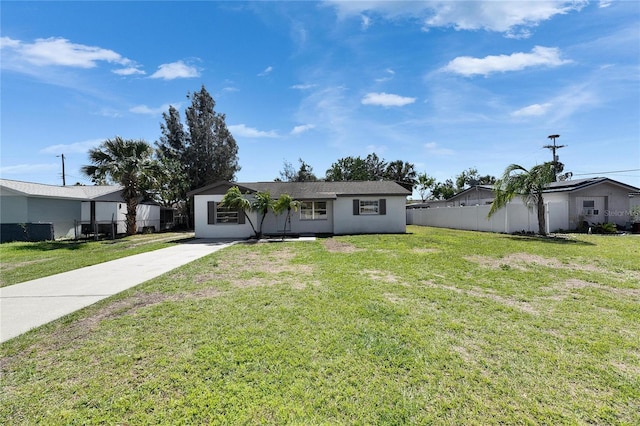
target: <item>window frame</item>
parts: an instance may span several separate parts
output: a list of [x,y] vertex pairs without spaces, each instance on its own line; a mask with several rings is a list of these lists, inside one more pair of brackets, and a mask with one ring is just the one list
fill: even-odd
[[[328,210],[327,201],[308,200],[306,201],[301,201],[300,210],[300,217],[299,215],[301,221],[307,221],[328,220]],[[311,206],[306,208],[305,209],[305,204]],[[320,207],[319,204],[324,204],[324,207]],[[308,216],[310,211],[310,217]]]

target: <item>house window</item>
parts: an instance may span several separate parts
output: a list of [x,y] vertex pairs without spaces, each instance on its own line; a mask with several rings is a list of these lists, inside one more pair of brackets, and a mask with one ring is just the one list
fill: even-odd
[[583,214],[586,215],[598,215],[599,211],[598,210],[594,209],[595,205],[595,201],[593,200],[583,200]]
[[300,220],[327,220],[327,201],[306,201],[301,203],[300,210]]
[[375,214],[375,215],[379,214],[379,201],[377,200],[361,200],[359,203],[359,215]]
[[207,222],[209,225],[220,224],[244,224],[244,214],[240,211],[222,205],[216,202],[207,202]]
[[353,215],[386,215],[386,199],[372,200],[359,200],[355,199],[353,202]]
[[219,203],[216,208],[216,224],[238,224],[238,211],[234,209],[227,207],[222,206],[221,207]]

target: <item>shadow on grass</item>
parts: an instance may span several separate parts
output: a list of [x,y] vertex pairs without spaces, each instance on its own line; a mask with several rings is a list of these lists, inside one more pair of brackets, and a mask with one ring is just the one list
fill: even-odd
[[507,237],[508,238],[514,241],[533,241],[545,243],[565,245],[590,246],[594,246],[595,244],[590,242],[563,237],[557,236],[548,236],[546,237],[536,236],[512,235]]
[[36,242],[28,243],[13,248],[14,250],[31,251],[47,251],[63,249],[70,250],[76,250],[81,248],[85,243],[81,241],[43,241],[41,242]]

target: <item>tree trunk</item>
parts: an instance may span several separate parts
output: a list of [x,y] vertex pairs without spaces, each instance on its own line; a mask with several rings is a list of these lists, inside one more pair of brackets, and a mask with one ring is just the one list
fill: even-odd
[[536,210],[537,210],[538,225],[539,231],[538,233],[543,236],[546,236],[546,229],[545,210],[544,201],[542,195],[538,193],[537,202],[537,206]]
[[126,222],[126,231],[127,235],[134,235],[137,230],[136,222],[137,210],[138,201],[135,199],[125,201],[127,205]]

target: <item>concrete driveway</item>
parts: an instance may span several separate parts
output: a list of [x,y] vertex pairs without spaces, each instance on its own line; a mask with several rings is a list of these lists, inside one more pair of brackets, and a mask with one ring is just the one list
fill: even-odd
[[158,276],[178,267],[234,244],[236,242],[215,240],[197,239],[167,248],[131,256],[55,275],[0,288],[0,343],[8,340],[38,326],[42,325]]

